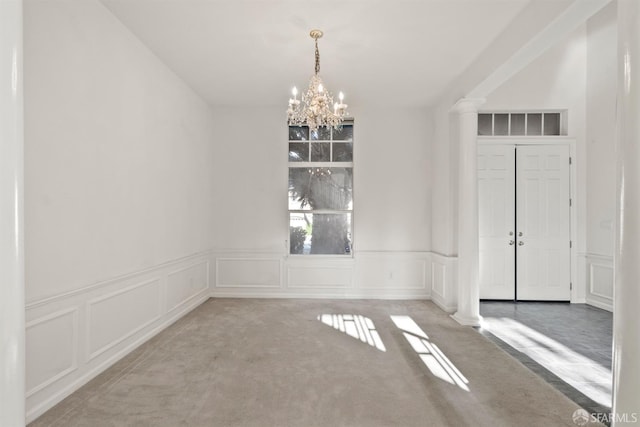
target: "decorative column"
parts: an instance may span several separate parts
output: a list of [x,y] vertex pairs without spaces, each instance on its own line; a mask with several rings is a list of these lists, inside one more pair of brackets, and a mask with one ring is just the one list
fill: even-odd
[[1,426],[21,427],[25,425],[25,326],[23,224],[23,124],[22,89],[22,0],[0,0],[0,422]]
[[484,103],[484,99],[473,99],[463,98],[456,103],[451,111],[457,113],[458,119],[458,210],[458,309],[452,317],[462,325],[479,326],[481,319],[479,312],[479,222],[477,164],[477,129],[478,107]]
[[640,39],[639,35],[640,21],[640,2],[636,0],[618,0],[618,86],[617,137],[616,146],[617,168],[617,210],[616,239],[614,255],[615,265],[615,274],[613,316],[613,399],[612,412],[622,417],[627,413],[627,419],[621,418],[622,421],[630,421],[631,416],[635,413],[636,422],[620,422],[615,416],[611,426],[626,425],[640,425],[640,320],[638,316],[640,304],[640,103]]

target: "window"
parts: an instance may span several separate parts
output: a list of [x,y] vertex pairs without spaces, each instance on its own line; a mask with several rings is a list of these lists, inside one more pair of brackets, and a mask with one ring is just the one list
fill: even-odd
[[478,113],[478,136],[556,136],[566,134],[566,125],[563,125],[563,120],[566,112],[557,111],[543,112]]
[[312,132],[305,126],[289,126],[289,182],[288,186],[289,236],[290,254],[314,254],[351,255],[352,242],[353,180],[353,122],[346,122],[340,129],[322,128]]

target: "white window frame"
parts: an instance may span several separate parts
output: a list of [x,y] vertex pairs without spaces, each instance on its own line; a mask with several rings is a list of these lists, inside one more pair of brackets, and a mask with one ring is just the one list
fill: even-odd
[[[350,162],[342,161],[325,161],[321,162],[303,161],[287,161],[287,232],[286,247],[287,255],[291,257],[297,257],[308,259],[327,257],[343,259],[353,258],[354,254],[354,210],[355,206],[354,197],[354,152],[353,145],[355,138],[355,131],[354,120],[351,118],[344,120],[343,125],[352,126],[353,133],[351,140],[333,140],[333,128],[330,139],[311,140],[311,133],[309,130],[309,139],[303,142],[309,143],[309,151],[311,156],[311,145],[315,143],[330,143],[330,149],[329,158],[333,159],[333,153],[334,143],[352,143],[352,158]],[[351,209],[288,209],[288,202],[289,201],[288,188],[289,170],[292,168],[350,168],[352,173],[351,188],[351,198],[352,200]],[[290,218],[292,213],[307,214],[350,214],[350,249],[349,253],[341,254],[303,254],[291,253],[290,230]],[[287,150],[289,153],[289,144],[304,141],[288,139]],[[303,125],[301,126],[287,126],[287,134],[289,135],[289,128],[307,127]]]

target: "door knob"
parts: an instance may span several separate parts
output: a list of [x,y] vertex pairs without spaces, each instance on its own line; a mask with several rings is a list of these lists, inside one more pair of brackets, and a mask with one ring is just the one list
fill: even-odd
[[523,236],[523,232],[519,231],[521,232],[518,232],[518,236],[521,237]]
[[524,242],[523,241],[519,241],[518,244],[519,246],[523,246],[524,244]]
[[514,235],[513,231],[510,231],[509,234],[509,236],[513,236]]
[[512,245],[514,245],[515,241],[514,240],[510,240],[509,243],[510,247]]

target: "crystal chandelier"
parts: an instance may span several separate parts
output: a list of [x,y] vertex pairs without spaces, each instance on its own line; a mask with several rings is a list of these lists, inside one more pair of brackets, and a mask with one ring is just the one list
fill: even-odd
[[293,98],[289,99],[288,114],[288,124],[294,126],[307,125],[311,131],[316,131],[320,126],[339,128],[347,114],[347,105],[343,103],[344,97],[342,92],[339,93],[339,102],[334,103],[333,97],[329,91],[325,88],[319,75],[320,69],[320,58],[318,46],[318,39],[323,36],[323,32],[317,29],[310,32],[310,36],[314,39],[315,45],[315,74],[311,77],[307,92],[301,94],[301,100],[297,99],[298,92],[295,86],[292,91]]

